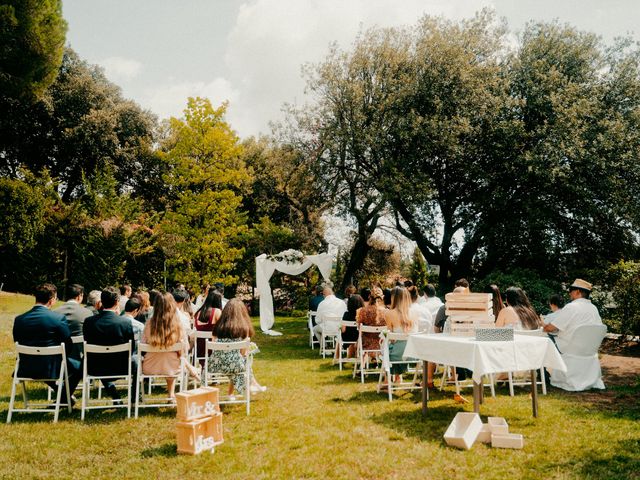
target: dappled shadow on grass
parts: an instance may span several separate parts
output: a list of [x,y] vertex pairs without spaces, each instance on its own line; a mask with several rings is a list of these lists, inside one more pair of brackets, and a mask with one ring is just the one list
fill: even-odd
[[405,410],[397,410],[373,416],[372,420],[376,423],[404,435],[426,441],[442,441],[443,435],[454,416],[461,411],[459,407],[445,406],[438,406],[440,407],[428,409],[426,416],[422,416],[420,408],[409,412]]
[[635,382],[625,385],[616,385],[609,387],[605,390],[592,390],[581,392],[570,392],[559,389],[552,388],[553,394],[559,397],[572,402],[568,410],[580,409],[582,415],[585,409],[591,413],[600,415],[605,418],[640,420],[640,377],[636,377]]
[[616,447],[606,452],[591,450],[584,450],[576,451],[576,456],[571,456],[560,462],[542,462],[539,457],[532,461],[528,462],[528,467],[545,477],[545,473],[551,474],[560,471],[575,471],[577,478],[605,480],[616,480],[623,479],[627,480],[640,479],[640,438],[616,441]]
[[145,449],[141,453],[142,458],[165,457],[175,457],[178,455],[177,450],[177,445],[174,443],[167,443],[158,447]]

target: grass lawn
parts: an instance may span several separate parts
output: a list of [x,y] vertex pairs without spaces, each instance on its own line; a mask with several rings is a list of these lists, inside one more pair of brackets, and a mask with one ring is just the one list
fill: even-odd
[[174,410],[168,409],[147,409],[138,420],[128,419],[122,411],[89,412],[87,421],[81,423],[79,410],[62,414],[58,424],[51,423],[51,414],[15,414],[13,424],[5,425],[14,359],[11,331],[14,316],[32,306],[31,297],[0,294],[0,430],[0,478],[212,478],[262,479],[267,478],[403,479],[512,478],[535,479],[640,479],[640,376],[630,380],[626,387],[615,387],[611,402],[600,402],[600,393],[571,394],[554,389],[540,399],[540,417],[534,420],[527,391],[521,390],[511,399],[506,388],[498,389],[496,398],[487,397],[481,411],[485,422],[487,415],[506,417],[512,431],[524,434],[526,447],[521,451],[494,449],[478,443],[468,452],[447,447],[441,439],[448,424],[459,410],[472,411],[472,406],[454,404],[451,390],[432,393],[428,417],[421,417],[419,393],[405,394],[390,403],[383,394],[376,394],[373,377],[364,385],[353,380],[349,371],[340,371],[309,348],[305,318],[277,318],[275,328],[285,334],[277,338],[255,334],[261,350],[254,363],[255,376],[269,389],[253,402],[251,416],[247,417],[242,406],[224,408],[225,443],[212,455],[206,453],[195,457],[176,455]]

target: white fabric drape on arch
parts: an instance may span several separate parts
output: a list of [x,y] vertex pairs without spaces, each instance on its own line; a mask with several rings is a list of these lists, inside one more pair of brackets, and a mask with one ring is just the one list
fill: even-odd
[[308,255],[304,256],[301,262],[289,263],[282,261],[278,261],[270,260],[265,253],[256,258],[256,288],[260,299],[259,303],[260,307],[260,323],[262,331],[269,334],[279,334],[271,330],[275,320],[272,293],[269,281],[273,274],[276,270],[290,275],[297,275],[302,273],[312,266],[316,264],[325,281],[329,280],[333,261],[333,257],[327,253],[323,253],[316,255]]

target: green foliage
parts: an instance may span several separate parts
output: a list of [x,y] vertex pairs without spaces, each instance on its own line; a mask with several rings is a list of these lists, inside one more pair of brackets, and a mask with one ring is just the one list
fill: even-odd
[[400,255],[393,245],[377,238],[369,239],[369,248],[362,267],[356,274],[356,278],[360,287],[370,287],[374,285],[386,285],[389,279],[398,276],[400,272]]
[[495,271],[481,280],[471,285],[472,291],[482,292],[489,284],[496,284],[502,293],[509,287],[518,287],[524,290],[532,304],[538,314],[545,314],[549,312],[548,300],[551,295],[556,294],[563,294],[562,284],[554,280],[543,279],[534,271],[526,269],[515,269],[507,272],[501,271]]
[[62,16],[62,0],[4,0],[0,6],[0,78],[0,93],[13,98],[25,98],[29,101],[41,95],[56,78],[62,57],[67,26]]
[[425,286],[429,283],[429,276],[426,263],[424,257],[417,246],[414,250],[412,257],[412,262],[410,266],[410,277],[419,290],[424,290]]
[[0,178],[0,223],[3,227],[0,231],[0,251],[6,252],[10,250],[20,253],[34,246],[39,235],[43,233],[44,229],[46,211],[50,208],[54,194],[48,173],[44,172],[42,177],[38,178],[26,173],[27,181]]
[[190,98],[185,113],[185,120],[171,118],[171,132],[164,146],[164,160],[170,167],[164,178],[168,191],[169,199],[160,227],[160,243],[165,253],[172,278],[190,284],[221,281],[229,284],[235,280],[231,273],[242,254],[242,248],[237,246],[241,235],[247,232],[245,216],[241,210],[242,195],[249,185],[252,178],[241,157],[242,149],[237,137],[224,119],[226,104],[214,109],[208,99]]
[[603,279],[602,289],[606,299],[603,306],[612,308],[605,310],[601,308],[601,312],[605,318],[611,330],[626,335],[640,335],[640,262],[622,260],[608,269]]

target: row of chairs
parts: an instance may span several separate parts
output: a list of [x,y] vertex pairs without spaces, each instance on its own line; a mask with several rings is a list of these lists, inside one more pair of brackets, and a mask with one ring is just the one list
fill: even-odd
[[[120,345],[106,346],[87,344],[80,336],[73,338],[74,343],[83,343],[82,379],[78,386],[82,390],[81,409],[81,419],[84,420],[87,411],[97,409],[127,408],[127,417],[131,418],[132,407],[136,419],[140,408],[159,407],[171,407],[175,405],[169,397],[152,396],[152,386],[160,384],[165,385],[168,379],[175,379],[177,391],[183,391],[188,385],[189,381],[185,366],[186,359],[181,356],[179,372],[174,375],[144,374],[142,370],[143,355],[152,352],[182,352],[183,345],[178,343],[167,349],[156,348],[144,343],[137,343],[137,357],[135,383],[138,392],[133,400],[132,390],[133,382],[132,363],[134,347],[132,341]],[[70,414],[72,409],[71,402],[62,402],[63,389],[67,399],[71,398],[68,379],[67,356],[64,342],[57,346],[37,347],[27,346],[16,343],[16,361],[12,384],[7,423],[10,423],[14,412],[54,412],[54,422],[58,421],[60,409],[65,406]],[[250,340],[224,343],[212,341],[209,337],[205,342],[204,369],[196,386],[226,383],[232,381],[227,374],[209,372],[207,368],[209,353],[215,350],[221,351],[250,350]],[[60,357],[60,366],[58,374],[55,378],[35,378],[20,375],[20,360],[26,356],[44,357]],[[250,414],[252,367],[252,356],[248,354],[245,370],[239,374],[245,376],[246,392],[242,395],[220,395],[220,404],[233,404],[244,403],[246,407],[246,415]],[[97,374],[92,362],[100,355],[126,355],[127,361],[127,370],[113,371],[106,375]],[[55,386],[55,401],[52,401],[49,388],[47,403],[29,401],[27,384],[33,382],[47,382]],[[117,383],[120,388],[126,388],[126,401],[113,400],[102,398],[102,381],[112,381]],[[19,384],[22,386],[22,398],[24,406],[20,408],[16,407],[16,397]],[[92,388],[97,388],[97,398],[91,398]],[[145,384],[149,385],[146,393],[144,388]]]
[[[404,360],[392,362],[389,358],[389,343],[397,341],[407,341],[408,334],[389,332],[386,327],[375,327],[363,325],[359,325],[355,322],[345,321],[340,317],[325,317],[323,321],[323,328],[320,340],[316,339],[313,332],[313,323],[315,312],[309,311],[308,316],[308,326],[310,333],[309,342],[312,350],[316,344],[320,347],[320,355],[324,358],[328,355],[336,356],[335,360],[341,371],[345,363],[353,363],[353,377],[359,376],[363,384],[366,375],[375,374],[379,375],[378,384],[379,392],[386,377],[389,402],[393,400],[393,391],[418,389],[422,363],[414,360]],[[455,367],[443,365],[438,365],[442,372],[442,379],[440,385],[440,390],[450,384],[455,386],[456,393],[460,394],[463,387],[473,386],[458,380]],[[413,373],[411,381],[404,381],[401,376],[400,381],[395,382],[391,373],[391,367],[396,364],[408,364],[408,374]],[[516,372],[507,372],[510,396],[514,396],[514,386],[521,386],[530,385],[530,378],[520,378]],[[381,339],[380,349],[364,350],[362,342],[362,333],[367,334],[378,334]],[[357,341],[346,341],[342,336],[342,327],[358,328],[359,333]],[[494,375],[489,375],[483,382],[483,387],[488,387],[495,398],[495,382]],[[546,395],[547,391],[544,372],[542,368],[537,382],[542,388],[542,393]],[[348,346],[357,344],[355,358],[347,358],[346,353]],[[382,358],[381,364],[371,361],[375,358]]]

